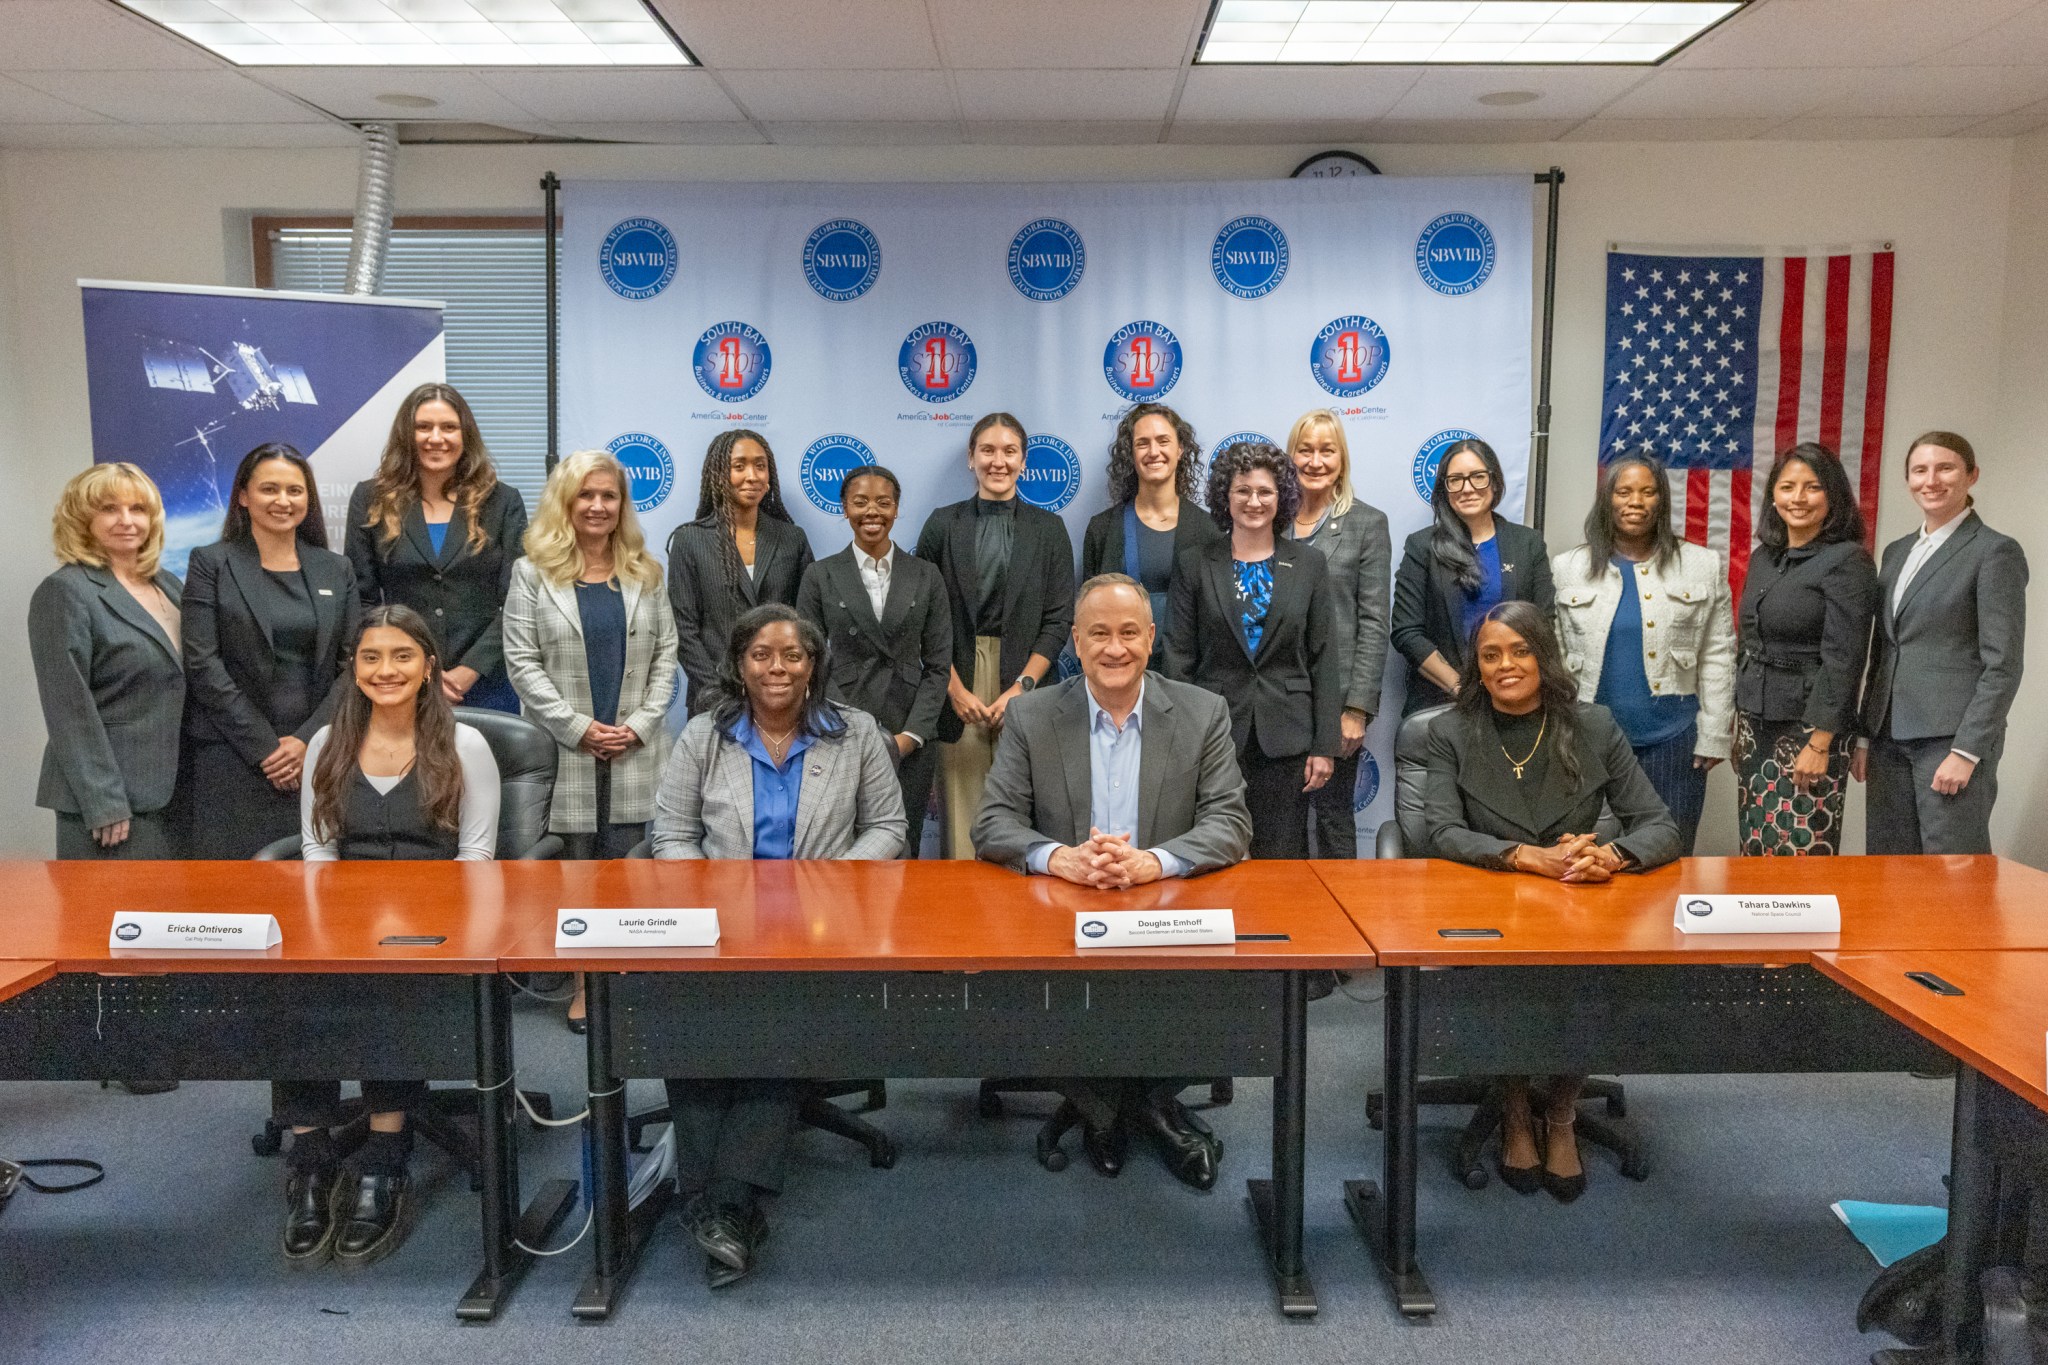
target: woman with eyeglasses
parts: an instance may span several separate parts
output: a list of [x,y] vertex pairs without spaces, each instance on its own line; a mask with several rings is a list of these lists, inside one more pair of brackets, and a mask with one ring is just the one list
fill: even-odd
[[1408,536],[1396,578],[1391,631],[1392,644],[1409,660],[1410,672],[1404,714],[1448,702],[1457,689],[1472,632],[1490,609],[1505,601],[1531,601],[1547,615],[1555,606],[1548,551],[1540,533],[1495,513],[1506,489],[1500,460],[1488,443],[1475,437],[1460,440],[1444,454],[1432,492],[1433,524]]

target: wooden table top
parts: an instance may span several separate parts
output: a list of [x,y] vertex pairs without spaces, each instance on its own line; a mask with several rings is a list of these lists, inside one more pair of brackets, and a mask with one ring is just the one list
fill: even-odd
[[56,963],[48,961],[0,961],[0,1002],[7,1000],[49,980],[56,974]]
[[[1312,863],[1316,872],[1365,935],[1384,966],[1733,963],[1779,965],[1806,964],[1816,951],[1879,951],[1928,948],[2048,949],[2048,873],[1988,855],[1916,857],[1698,858],[1596,886],[1567,885],[1527,874],[1488,871],[1432,859]],[[1679,893],[1836,894],[1844,927],[1839,935],[1682,934],[1671,923]],[[1442,938],[1443,928],[1498,928],[1500,939]]]
[[[2042,1109],[2048,1110],[2048,952],[1912,950],[1880,953],[1817,953],[1813,965],[1833,980]],[[1960,996],[1943,996],[1908,979],[1906,972],[1929,972],[1965,992]]]
[[[1371,950],[1313,873],[1303,863],[1253,862],[1192,879],[1169,880],[1121,892],[1094,891],[1044,876],[1022,876],[990,864],[964,861],[861,862],[625,861],[548,864],[561,873],[545,924],[500,957],[504,970],[818,970],[1303,969],[1371,967]],[[712,948],[554,949],[554,907],[718,908],[722,941]],[[1241,942],[1232,946],[1081,950],[1073,945],[1075,911],[1177,909],[1230,908],[1239,933],[1287,933],[1286,942]]]

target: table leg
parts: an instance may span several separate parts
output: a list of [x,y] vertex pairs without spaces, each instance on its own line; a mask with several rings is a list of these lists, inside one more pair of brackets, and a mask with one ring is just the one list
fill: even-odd
[[1416,1096],[1419,1043],[1418,967],[1385,967],[1384,1158],[1385,1192],[1368,1179],[1344,1182],[1345,1205],[1368,1242],[1383,1276],[1394,1292],[1399,1310],[1408,1317],[1429,1317],[1437,1310],[1434,1295],[1415,1259],[1418,1122]]
[[479,1174],[484,1268],[463,1295],[456,1310],[459,1319],[486,1321],[493,1318],[536,1259],[517,1245],[538,1246],[546,1241],[574,1205],[577,1183],[564,1179],[549,1180],[522,1217],[516,1149],[511,1123],[516,1075],[513,1063],[509,989],[504,977],[496,973],[475,977],[475,1012]]
[[1300,971],[1282,973],[1283,993],[1280,1062],[1274,1081],[1272,1125],[1272,1180],[1248,1180],[1248,1193],[1284,1317],[1305,1319],[1317,1313],[1316,1295],[1303,1263],[1303,1216],[1305,1169],[1306,1073],[1306,976]]
[[1975,1360],[1981,1356],[1982,1318],[1981,1276],[1989,1264],[1998,1195],[1997,1171],[1983,1127],[1983,1089],[1989,1084],[1974,1067],[1960,1064],[1956,1080],[1952,1132],[1950,1208],[1942,1294],[1946,1355],[1955,1361]]
[[615,1075],[611,1043],[611,974],[590,972],[586,978],[588,1101],[588,1140],[591,1146],[594,1265],[572,1304],[572,1314],[579,1319],[602,1320],[611,1315],[668,1200],[667,1184],[636,1207],[629,1210],[624,1082]]

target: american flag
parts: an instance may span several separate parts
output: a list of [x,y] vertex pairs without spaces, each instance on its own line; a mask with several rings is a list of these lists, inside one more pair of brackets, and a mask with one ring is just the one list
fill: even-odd
[[1867,548],[1874,540],[1881,469],[1894,275],[1894,253],[1868,249],[1837,253],[1737,256],[1609,252],[1600,463],[1635,449],[1658,454],[1672,471],[1672,527],[1685,539],[1723,553],[1733,589],[1739,594],[1765,497],[1768,470],[1777,454],[1802,441],[1817,441],[1838,453],[1859,495]]

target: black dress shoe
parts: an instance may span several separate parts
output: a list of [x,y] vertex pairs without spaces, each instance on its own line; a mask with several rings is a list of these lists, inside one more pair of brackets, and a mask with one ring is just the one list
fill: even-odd
[[[1540,1181],[1544,1189],[1560,1204],[1569,1204],[1578,1199],[1587,1189],[1587,1180],[1581,1159],[1581,1170],[1577,1175],[1565,1176],[1551,1171],[1546,1164],[1540,1171]],[[1568,1132],[1573,1132],[1573,1124],[1562,1124],[1546,1121],[1544,1130],[1546,1148],[1550,1137],[1560,1128]],[[1576,1137],[1574,1132],[1573,1139],[1576,1146]]]
[[565,1020],[566,1026],[571,1033],[581,1036],[586,1035],[588,1030],[587,1016],[566,1016]]
[[349,1266],[367,1265],[391,1254],[403,1243],[413,1214],[414,1198],[408,1174],[353,1172],[335,1182],[332,1216],[336,1225],[332,1250],[337,1263]]
[[1106,1129],[1084,1121],[1082,1133],[1082,1147],[1091,1166],[1101,1175],[1112,1178],[1119,1176],[1125,1164],[1128,1147],[1128,1137],[1121,1123],[1113,1123]]
[[690,1198],[683,1206],[681,1218],[692,1238],[712,1262],[717,1262],[742,1276],[749,1268],[749,1255],[745,1233],[737,1210],[716,1205],[701,1193]]
[[332,1201],[335,1173],[332,1165],[288,1171],[286,1195],[287,1212],[282,1245],[286,1260],[295,1266],[316,1264],[327,1259],[333,1248],[335,1222]]
[[1172,1096],[1156,1099],[1148,1098],[1137,1107],[1135,1116],[1146,1132],[1167,1168],[1177,1179],[1195,1189],[1205,1191],[1212,1189],[1216,1181],[1222,1153],[1222,1144]]

